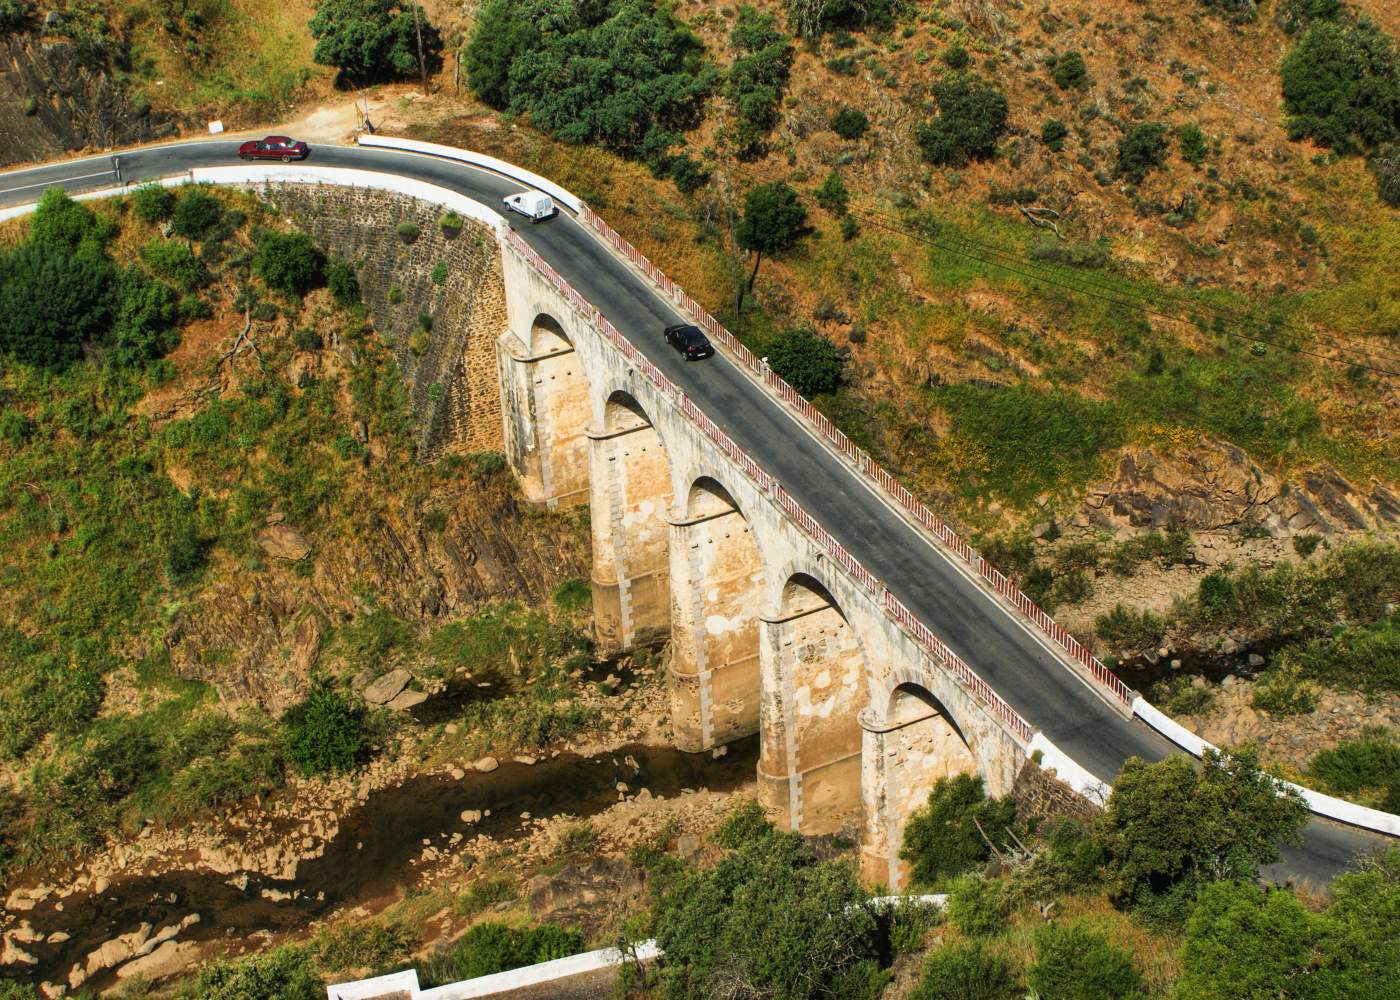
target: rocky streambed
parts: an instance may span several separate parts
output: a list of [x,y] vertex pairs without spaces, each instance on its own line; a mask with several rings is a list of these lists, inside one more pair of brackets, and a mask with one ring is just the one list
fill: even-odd
[[291,877],[283,878],[248,870],[215,870],[196,849],[158,873],[98,879],[81,890],[42,884],[14,890],[7,899],[0,974],[39,984],[47,996],[60,996],[80,988],[101,990],[138,978],[154,980],[186,966],[195,958],[214,950],[241,951],[276,938],[305,935],[312,921],[351,906],[373,912],[397,898],[430,864],[472,852],[475,844],[492,845],[525,837],[533,820],[563,814],[582,819],[604,811],[626,796],[643,802],[667,799],[691,790],[731,791],[753,782],[758,744],[750,738],[719,759],[651,745],[629,744],[591,755],[563,752],[539,760],[523,757],[482,767],[413,776],[373,792],[338,818],[315,853],[291,866]]

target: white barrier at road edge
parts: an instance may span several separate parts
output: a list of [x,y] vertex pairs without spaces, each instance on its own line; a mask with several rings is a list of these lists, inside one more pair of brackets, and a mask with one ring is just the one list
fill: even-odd
[[[1280,783],[1296,791],[1303,797],[1312,813],[1357,827],[1400,837],[1400,816],[1363,806],[1305,788],[1294,783],[1285,781]],[[1186,729],[1138,695],[1132,704],[1134,714],[1171,742],[1196,757],[1200,757],[1208,750],[1217,750],[1212,744]]]
[[510,163],[472,151],[445,145],[397,137],[362,135],[357,139],[360,146],[392,149],[420,153],[455,160],[484,168],[503,175],[545,192],[577,214],[582,211],[584,201],[548,179]]

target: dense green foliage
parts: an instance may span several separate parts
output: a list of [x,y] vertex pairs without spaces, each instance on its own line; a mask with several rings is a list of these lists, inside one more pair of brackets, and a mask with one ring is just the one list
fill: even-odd
[[785,0],[790,25],[795,34],[808,38],[816,38],[826,31],[872,29],[887,30],[894,26],[895,20],[908,6],[906,0]]
[[836,391],[840,384],[844,368],[844,361],[831,341],[811,330],[799,328],[785,331],[774,338],[767,348],[766,357],[771,368],[803,396],[813,396]]
[[849,193],[839,173],[833,170],[828,175],[821,185],[814,191],[814,196],[817,202],[822,208],[839,215],[844,215],[849,209]]
[[1088,71],[1082,55],[1077,51],[1070,51],[1050,60],[1052,79],[1061,90],[1085,86],[1088,82]]
[[324,996],[325,989],[307,952],[295,946],[285,946],[269,952],[235,961],[216,960],[201,969],[194,986],[195,994],[203,1000],[317,1000]]
[[1208,750],[1198,769],[1180,754],[1150,765],[1134,757],[1126,762],[1115,783],[1103,817],[1105,843],[1110,860],[1116,898],[1141,905],[1180,887],[1190,895],[1208,883],[1223,879],[1252,880],[1259,866],[1277,861],[1279,846],[1298,842],[1308,809],[1296,792],[1283,792],[1277,781],[1259,770],[1257,751],[1246,746],[1227,755]]
[[859,904],[865,897],[850,866],[838,861],[819,862],[799,835],[768,830],[731,851],[708,870],[682,872],[659,900],[654,910],[655,938],[667,957],[661,972],[661,994],[669,1000],[699,1000],[717,995],[759,995],[781,1000],[824,997],[861,998],[871,980],[876,949],[874,918]]
[[1285,57],[1281,71],[1284,102],[1289,115],[1287,126],[1291,139],[1309,138],[1341,152],[1371,149],[1400,137],[1400,55],[1393,40],[1375,24],[1363,18],[1355,22],[1320,21],[1311,25]]
[[[784,182],[770,182],[755,187],[746,193],[743,214],[735,230],[735,238],[740,248],[754,253],[754,263],[746,284],[751,290],[763,258],[792,249],[808,232],[806,211],[796,191]],[[741,306],[743,285],[739,297]]]
[[175,240],[154,238],[140,247],[140,258],[153,273],[168,280],[183,291],[193,290],[204,278],[204,267],[188,244]]
[[1043,929],[1037,938],[1037,956],[1028,973],[1029,985],[1042,997],[1055,1000],[1146,1000],[1146,984],[1142,976],[1134,967],[1131,954],[1110,944],[1102,935],[1083,923],[1064,925],[1051,925]]
[[1064,147],[1064,141],[1069,133],[1067,126],[1061,121],[1057,119],[1049,119],[1043,124],[1040,139],[1051,150],[1057,152],[1062,151]]
[[344,308],[352,307],[361,303],[361,291],[355,270],[347,263],[338,259],[331,259],[326,263],[325,274],[326,284],[336,304]]
[[1335,747],[1316,753],[1308,768],[1309,774],[1323,782],[1326,788],[1339,795],[1356,798],[1361,793],[1369,793],[1382,808],[1393,811],[1392,802],[1400,805],[1400,742],[1393,733],[1381,728],[1367,728],[1358,739],[1345,740]]
[[933,883],[948,875],[960,873],[986,860],[991,852],[977,826],[998,845],[1014,819],[1015,805],[1011,798],[990,799],[985,796],[981,777],[966,775],[938,779],[930,793],[927,804],[916,811],[907,822],[899,856],[910,864],[912,879],[918,883]]
[[1023,994],[1011,963],[1006,957],[989,949],[980,940],[962,944],[946,944],[930,951],[923,967],[919,984],[912,995],[912,1000],[1020,1000]]
[[1276,7],[1275,20],[1286,33],[1293,34],[1304,29],[1314,22],[1334,20],[1341,16],[1345,8],[1342,0],[1282,0]]
[[1245,24],[1254,21],[1257,15],[1257,5],[1256,0],[1200,0],[1201,4],[1231,24]]
[[679,141],[679,133],[697,124],[703,101],[715,86],[717,75],[703,60],[703,45],[668,9],[655,6],[648,0],[601,0],[595,3],[555,3],[550,0],[491,0],[482,6],[464,58],[469,85],[484,102],[499,109],[530,114],[532,124],[565,141],[578,144],[596,143],[630,157],[643,159],[660,172],[669,165],[668,149]]
[[1139,609],[1118,604],[1110,611],[1095,618],[1095,634],[1120,653],[1130,655],[1154,648],[1159,644],[1166,626],[1165,620],[1147,609]]
[[138,186],[132,193],[132,207],[138,218],[150,225],[170,219],[178,198],[173,190],[158,183],[149,183]]
[[219,198],[208,190],[198,187],[187,187],[181,192],[171,215],[171,229],[176,234],[192,240],[202,240],[208,238],[217,231],[224,220],[224,207]]
[[289,709],[283,720],[287,735],[287,757],[303,774],[311,775],[343,773],[354,769],[368,757],[369,745],[363,708],[335,689],[323,678],[315,684],[305,700]]
[[1005,882],[974,873],[957,877],[949,887],[947,910],[949,922],[963,934],[973,936],[985,936],[997,933],[1005,928],[1016,901],[1009,887]]
[[863,137],[869,128],[869,120],[865,113],[856,108],[842,107],[830,118],[830,128],[841,138],[849,140],[855,140]]
[[934,85],[933,91],[939,107],[939,113],[931,122],[920,124],[916,130],[916,138],[925,158],[935,164],[952,167],[962,167],[970,160],[989,157],[994,154],[997,141],[1005,131],[1008,112],[1006,97],[991,84],[974,76],[957,76]]
[[764,139],[778,123],[780,103],[786,87],[793,54],[790,36],[778,29],[775,17],[746,5],[741,6],[729,40],[735,56],[726,76],[723,91],[732,108],[736,123],[734,139],[741,158],[757,157],[765,151]]
[[1250,884],[1218,883],[1206,888],[1190,919],[1182,952],[1182,969],[1173,994],[1178,1000],[1273,1000],[1277,998],[1387,997],[1400,995],[1400,859],[1394,847],[1358,871],[1342,875],[1333,883],[1331,902],[1322,913],[1311,912],[1292,892],[1282,889],[1262,889]]
[[1114,170],[1115,176],[1126,178],[1134,184],[1140,184],[1150,172],[1162,166],[1165,161],[1167,150],[1166,127],[1160,123],[1150,122],[1137,125],[1118,142],[1118,156]]
[[383,81],[416,77],[419,72],[419,31],[426,70],[433,73],[440,66],[442,42],[439,32],[428,20],[421,7],[417,7],[418,20],[415,25],[415,5],[396,0],[319,0],[316,11],[309,24],[310,33],[317,41],[312,57],[316,63],[337,68],[344,82],[357,86]]
[[1204,160],[1207,149],[1207,142],[1205,134],[1195,123],[1189,123],[1180,128],[1177,133],[1179,148],[1183,160],[1195,166],[1199,166]]
[[265,230],[258,233],[255,242],[252,263],[253,271],[271,288],[291,296],[301,296],[324,281],[325,271],[325,257],[307,234],[299,232],[280,232],[273,230]]
[[585,940],[580,932],[551,925],[517,928],[494,922],[487,922],[472,927],[454,948],[452,958],[460,979],[468,979],[574,955],[584,950]]

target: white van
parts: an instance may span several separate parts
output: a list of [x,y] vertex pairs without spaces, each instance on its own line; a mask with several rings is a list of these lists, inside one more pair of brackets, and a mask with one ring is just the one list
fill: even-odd
[[528,218],[534,223],[553,217],[558,211],[557,207],[550,196],[537,191],[525,191],[505,197],[503,200],[508,210],[516,212]]

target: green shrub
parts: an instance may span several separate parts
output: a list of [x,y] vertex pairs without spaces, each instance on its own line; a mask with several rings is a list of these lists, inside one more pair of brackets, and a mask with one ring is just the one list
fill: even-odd
[[1216,705],[1216,694],[1209,686],[1193,683],[1194,677],[1174,677],[1154,684],[1150,695],[1169,715],[1205,715]]
[[949,887],[947,910],[949,922],[964,934],[980,937],[996,933],[1006,928],[1012,911],[1012,899],[1008,886],[1005,882],[976,875],[961,875]]
[[1292,537],[1292,546],[1296,554],[1302,558],[1306,559],[1317,549],[1322,540],[1320,535],[1313,533],[1302,533]]
[[991,84],[974,77],[959,77],[937,83],[933,88],[940,112],[931,122],[919,125],[916,131],[916,138],[925,158],[935,164],[952,167],[962,167],[971,160],[990,157],[995,151],[995,145],[1005,130],[1008,113],[1008,106],[1004,95]]
[[398,223],[396,227],[396,232],[400,239],[407,243],[412,243],[420,237],[421,231],[417,224],[409,220],[405,220]]
[[1382,728],[1373,727],[1365,729],[1360,738],[1344,741],[1334,748],[1321,751],[1314,756],[1309,766],[1309,773],[1325,782],[1329,788],[1339,794],[1350,795],[1367,790],[1386,789],[1400,785],[1400,744],[1394,734]]
[[1065,138],[1070,134],[1067,126],[1061,121],[1057,119],[1050,119],[1043,124],[1040,138],[1043,144],[1053,151],[1058,152],[1063,150]]
[[234,961],[216,959],[201,968],[194,985],[194,994],[204,1000],[322,1000],[325,990],[307,951],[289,944],[269,952]]
[[1194,123],[1189,123],[1178,129],[1177,134],[1180,152],[1183,160],[1195,166],[1200,166],[1204,159],[1207,151],[1207,141],[1205,133]]
[[847,107],[843,107],[830,118],[830,129],[840,137],[847,140],[856,140],[862,138],[869,128],[869,120],[865,113],[858,109]]
[[580,932],[549,925],[519,929],[498,923],[488,922],[471,927],[454,948],[453,957],[458,975],[463,979],[475,978],[573,955],[583,951],[584,939]]
[[7,408],[0,411],[0,439],[16,449],[22,446],[32,437],[35,430],[35,423],[19,411]]
[[947,944],[931,950],[924,963],[919,983],[910,1000],[1021,1000],[1022,990],[1011,961],[978,940],[966,943]]
[[896,903],[888,912],[888,935],[891,948],[897,953],[906,954],[921,951],[929,930],[940,923],[942,916],[941,907],[912,901]]
[[393,285],[387,290],[386,297],[389,304],[396,305],[402,301],[403,297],[403,293],[401,287],[397,285]]
[[464,224],[463,218],[456,211],[448,211],[440,216],[438,222],[439,228],[448,234],[455,234],[463,228]]
[[272,289],[294,296],[301,296],[325,280],[325,258],[308,235],[300,232],[282,233],[266,230],[259,233],[256,240],[252,260],[252,270]]
[[815,39],[827,32],[834,32],[838,41],[849,38],[848,31],[872,29],[889,32],[894,26],[897,18],[909,8],[901,0],[784,0],[792,30],[801,37]]
[[1308,714],[1316,710],[1318,701],[1318,693],[1313,686],[1303,681],[1296,667],[1280,666],[1266,672],[1255,686],[1251,699],[1251,707],[1280,716]]
[[1052,77],[1057,86],[1063,90],[1080,87],[1088,84],[1088,74],[1087,67],[1081,54],[1077,51],[1069,51],[1051,61]]
[[339,259],[332,259],[327,262],[325,273],[327,287],[337,305],[343,308],[349,308],[359,304],[361,300],[361,291],[355,270],[347,263]]
[[201,240],[211,236],[224,220],[224,210],[222,202],[214,195],[198,187],[185,187],[179,196],[171,217],[171,228],[174,233],[191,240]]
[[1041,996],[1061,1000],[1146,1000],[1146,982],[1134,967],[1130,953],[1109,944],[1104,936],[1082,922],[1067,926],[1052,925],[1043,929],[1038,936],[1036,960],[1028,972],[1029,985]]
[[[843,215],[840,221],[840,234],[844,242],[848,242],[855,238],[860,233],[860,227],[855,218],[850,215]],[[857,327],[852,329],[852,340],[855,341],[855,332],[861,328]]]
[[655,939],[668,958],[660,971],[661,996],[674,1000],[710,996],[715,982],[729,982],[729,995],[793,998],[864,995],[870,977],[869,962],[876,957],[875,920],[861,903],[865,899],[851,867],[843,862],[819,861],[797,833],[775,833],[745,842],[708,869],[681,871],[653,908]]
[[174,191],[158,183],[148,183],[138,186],[132,193],[132,203],[135,214],[149,225],[169,219],[175,210],[177,199]]
[[954,70],[963,70],[971,63],[971,57],[963,45],[955,44],[944,50],[940,58],[945,65]]
[[116,234],[115,224],[105,216],[98,215],[85,205],[71,198],[61,188],[50,188],[45,190],[30,218],[29,242],[53,248],[62,248],[72,252],[96,256]]
[[771,835],[776,829],[768,819],[762,806],[758,802],[747,801],[733,808],[723,821],[715,829],[711,835],[711,840],[720,846],[731,849],[737,849],[754,840]]
[[1050,236],[1041,238],[1030,250],[1030,255],[1033,260],[1057,263],[1079,268],[1104,268],[1110,261],[1109,245],[1103,238],[1092,242],[1076,240],[1072,241],[1062,241]]
[[985,796],[981,778],[967,775],[938,779],[930,793],[927,804],[914,812],[906,824],[899,856],[911,865],[911,878],[917,883],[930,884],[948,875],[960,873],[986,860],[991,852],[983,837],[983,832],[999,845],[1015,816],[1015,803],[1009,798],[989,799]]
[[848,210],[849,193],[839,174],[833,170],[815,191],[814,196],[818,204],[824,209],[839,215],[844,215]]
[[1314,680],[1345,690],[1359,690],[1367,693],[1400,691],[1400,620],[1391,619],[1368,626],[1338,629],[1330,636],[1312,639],[1300,645],[1284,648],[1279,657],[1282,666],[1295,670],[1300,677]]
[[1151,171],[1163,165],[1167,150],[1166,127],[1159,123],[1141,123],[1118,142],[1118,157],[1114,171],[1115,176],[1125,178],[1135,184],[1140,184]]
[[449,268],[445,262],[440,261],[435,264],[430,273],[430,279],[434,284],[441,285],[445,283],[449,275]]
[[418,944],[419,936],[405,924],[377,920],[370,920],[321,930],[311,942],[310,952],[322,972],[344,973],[362,970],[378,970],[392,964],[406,961]]
[[1223,614],[1231,608],[1235,599],[1234,581],[1228,571],[1217,570],[1205,575],[1198,585],[1197,603],[1202,614],[1208,617]]
[[741,158],[757,157],[764,150],[763,141],[780,120],[779,105],[787,83],[793,52],[790,37],[778,29],[775,15],[757,12],[752,6],[741,5],[729,40],[735,54],[727,75],[723,90],[736,119],[735,140]]
[[774,338],[767,351],[767,360],[772,369],[802,395],[811,396],[834,392],[840,384],[844,368],[844,362],[831,342],[810,329],[790,329]]
[[419,6],[415,17],[414,5],[398,0],[320,0],[308,25],[310,34],[316,41],[312,57],[317,64],[336,67],[344,82],[356,86],[389,80],[416,78],[419,73],[420,38],[425,72],[434,74],[441,65],[442,37]]
[[353,770],[368,758],[369,746],[363,709],[335,690],[323,679],[318,679],[306,699],[286,712],[282,724],[287,733],[287,757],[305,775],[337,774]]
[[576,578],[563,581],[554,590],[552,596],[553,604],[562,610],[571,612],[584,610],[590,607],[592,602],[592,591],[588,581]]
[[115,269],[100,252],[75,253],[71,247],[32,239],[7,254],[0,254],[0,352],[24,363],[55,369],[61,368],[78,359],[82,346],[106,333],[114,313]]
[[1392,39],[1370,20],[1363,18],[1354,23],[1321,21],[1312,24],[1285,57],[1281,69],[1284,104],[1290,116],[1286,123],[1290,139],[1311,138],[1342,153],[1373,148],[1400,137],[1400,56]]
[[1139,610],[1118,603],[1111,611],[1096,617],[1094,626],[1095,634],[1121,653],[1130,655],[1154,648],[1160,643],[1166,627],[1166,620],[1146,609]]
[[153,273],[169,280],[184,291],[192,291],[204,278],[204,268],[187,243],[157,237],[142,245],[139,252],[142,260]]
[[1279,26],[1288,34],[1294,34],[1304,29],[1315,21],[1332,21],[1338,19],[1345,10],[1342,0],[1281,0],[1276,9],[1275,19]]
[[1202,5],[1227,21],[1232,24],[1244,24],[1254,21],[1257,15],[1257,5],[1255,0],[1198,0]]

